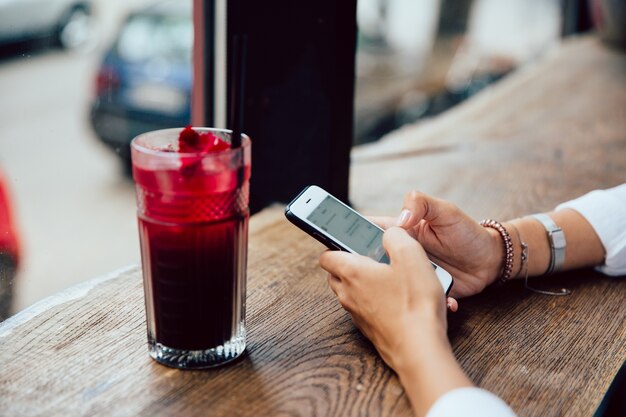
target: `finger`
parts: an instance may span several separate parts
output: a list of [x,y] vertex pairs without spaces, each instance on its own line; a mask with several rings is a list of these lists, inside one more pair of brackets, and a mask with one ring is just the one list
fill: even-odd
[[396,225],[396,223],[397,219],[393,217],[383,216],[370,216],[372,217],[368,217],[368,219],[380,227],[385,230]]
[[330,274],[326,278],[328,285],[337,298],[337,300],[343,309],[349,312],[352,308],[352,304],[344,287],[343,282],[338,278]]
[[344,309],[346,309],[346,293],[344,288],[340,279],[336,277],[331,274],[328,274],[327,279],[329,286],[335,295],[337,299]]
[[357,276],[369,268],[370,269],[375,265],[379,265],[378,263],[369,258],[359,255],[341,251],[326,251],[320,256],[319,261],[321,267],[328,272],[341,280],[349,280]]
[[417,225],[421,220],[425,220],[429,222],[434,222],[444,213],[454,208],[453,205],[443,200],[438,199],[417,191],[411,191],[405,196],[401,213],[397,221],[396,225],[406,228]]
[[389,256],[392,265],[401,265],[410,270],[419,270],[429,262],[426,253],[420,244],[408,234],[406,230],[398,227],[393,227],[386,230],[383,236],[383,245]]
[[367,336],[364,330],[365,329],[367,328],[364,323],[360,320],[359,316],[353,313],[349,313],[352,321],[355,327],[362,333],[367,337]]
[[458,304],[457,300],[451,297],[448,297],[447,300],[447,307],[450,312],[454,313],[458,311]]
[[329,273],[328,275],[327,273],[327,281],[329,285],[329,286],[335,295],[337,296],[341,285],[341,280],[337,277]]

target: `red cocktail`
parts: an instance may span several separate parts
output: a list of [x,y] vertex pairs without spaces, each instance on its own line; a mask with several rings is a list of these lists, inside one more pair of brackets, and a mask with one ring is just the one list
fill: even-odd
[[248,206],[250,167],[250,139],[243,134],[241,147],[230,150],[230,131],[215,129],[195,128],[195,132],[210,132],[219,144],[208,148],[178,145],[179,129],[170,129],[146,133],[135,138],[132,143],[133,176],[136,183],[138,213],[150,353],[153,358],[166,365],[183,368],[204,368],[230,361],[242,353],[245,348],[245,292],[248,224],[249,213]]

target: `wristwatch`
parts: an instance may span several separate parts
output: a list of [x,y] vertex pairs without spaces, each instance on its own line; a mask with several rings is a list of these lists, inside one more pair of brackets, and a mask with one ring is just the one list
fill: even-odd
[[530,216],[541,223],[546,230],[551,251],[550,264],[545,274],[548,275],[560,271],[563,267],[565,258],[566,242],[564,232],[549,216],[543,213],[535,214]]

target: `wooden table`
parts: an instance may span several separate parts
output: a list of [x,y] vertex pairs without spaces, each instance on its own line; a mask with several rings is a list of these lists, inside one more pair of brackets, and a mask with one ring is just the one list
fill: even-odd
[[[327,287],[324,273],[316,266],[321,247],[283,219],[281,208],[273,208],[254,216],[251,223],[248,293],[248,353],[233,365],[209,371],[180,371],[158,365],[147,354],[142,285],[139,267],[131,267],[79,285],[36,304],[0,325],[0,415],[178,416],[213,415],[244,416],[409,416],[412,412],[398,380],[354,327]],[[456,202],[474,216],[500,219],[552,208],[556,203],[595,188],[615,185],[626,180],[626,55],[609,50],[589,37],[569,42],[539,63],[519,72],[442,117],[404,129],[377,144],[353,151],[352,200],[358,207],[372,213],[397,214],[405,191],[416,188]],[[500,395],[521,416],[591,416],[626,356],[626,280],[604,277],[588,269],[534,283],[549,288],[567,287],[574,292],[569,297],[547,297],[525,291],[518,282],[461,302],[461,312],[450,317],[449,333],[457,358],[477,384]]]

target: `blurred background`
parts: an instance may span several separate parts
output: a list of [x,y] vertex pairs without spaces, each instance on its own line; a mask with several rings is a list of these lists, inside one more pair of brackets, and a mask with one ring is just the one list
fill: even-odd
[[[190,111],[192,26],[190,0],[151,1],[143,0],[0,0],[0,319],[70,285],[140,261],[135,214],[134,188],[129,176],[128,143],[133,136],[147,130],[188,124]],[[529,65],[559,43],[563,37],[590,28],[588,1],[560,0],[359,0],[355,109],[355,145],[376,140],[400,126],[440,114],[525,65]]]

